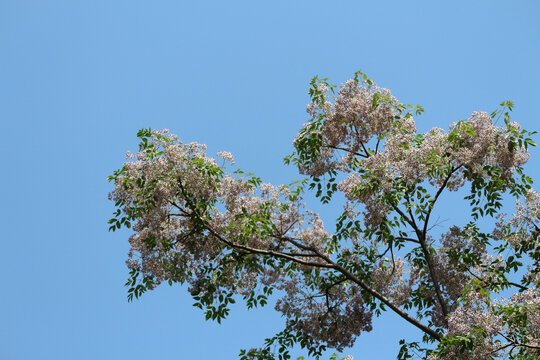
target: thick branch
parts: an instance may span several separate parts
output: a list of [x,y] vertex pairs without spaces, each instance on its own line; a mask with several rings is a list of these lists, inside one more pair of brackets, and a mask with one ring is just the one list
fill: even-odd
[[335,269],[341,273],[349,280],[356,284],[365,291],[383,303],[404,319],[435,339],[440,340],[441,336],[436,332],[414,318],[394,304],[390,300],[380,293],[355,276],[345,268],[338,264],[315,248],[313,247],[302,244],[290,238],[285,238],[290,242],[299,247],[305,250],[310,250],[317,254],[328,263],[332,265],[334,269]]
[[[437,340],[441,340],[441,336],[438,333],[411,316],[406,312],[391,302],[388,298],[369,286],[346,269],[332,260],[314,247],[303,244],[289,237],[281,237],[301,249],[311,251],[326,262],[326,264],[308,262],[299,259],[287,254],[279,252],[267,250],[251,248],[247,246],[236,244],[226,239],[217,233],[204,220],[204,225],[211,234],[223,243],[235,249],[241,250],[257,254],[282,258],[307,266],[311,266],[321,268],[335,269],[345,276],[349,280],[353,282],[369,294],[377,299],[387,306],[404,319]],[[196,209],[191,209],[198,218],[203,220]],[[185,191],[180,180],[179,181],[180,189],[185,197]],[[189,203],[193,202],[189,199]]]
[[441,336],[436,332],[414,318],[394,304],[387,298],[374,289],[370,287],[347,270],[338,264],[334,263],[334,268],[340,272],[344,275],[350,280],[358,285],[365,291],[371,295],[379,300],[408,322],[420,329],[435,339],[441,340]]

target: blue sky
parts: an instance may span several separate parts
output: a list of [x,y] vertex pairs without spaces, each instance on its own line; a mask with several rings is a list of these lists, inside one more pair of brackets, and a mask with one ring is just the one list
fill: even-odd
[[[1,210],[3,258],[0,267],[3,275],[0,300],[0,358],[8,360],[29,359],[234,359],[240,348],[256,346],[283,326],[283,320],[270,307],[249,312],[236,305],[223,325],[206,322],[184,288],[163,286],[130,304],[126,299],[127,270],[125,265],[128,231],[108,233],[106,221],[114,210],[106,195],[111,188],[105,178],[123,162],[125,151],[137,149],[136,131],[143,127],[168,128],[184,140],[208,143],[210,154],[221,150],[232,151],[240,168],[253,171],[271,183],[286,183],[298,177],[293,167],[283,167],[281,158],[292,151],[291,141],[306,118],[308,80],[318,74],[341,84],[359,68],[405,103],[422,104],[427,111],[416,122],[422,132],[434,126],[446,128],[451,122],[468,117],[473,110],[492,111],[502,100],[511,99],[517,104],[512,118],[531,130],[540,130],[538,115],[540,72],[540,3],[536,1],[304,1],[76,1],[1,0],[0,5],[0,117],[3,133],[0,149],[6,156],[0,181],[4,192]],[[359,359],[394,359],[399,338],[418,335],[416,330],[391,316],[376,321],[374,331],[359,339],[354,347],[345,352]],[[536,148],[528,167],[534,180],[540,181],[539,152]],[[333,219],[340,209],[325,207],[322,211],[326,219]]]

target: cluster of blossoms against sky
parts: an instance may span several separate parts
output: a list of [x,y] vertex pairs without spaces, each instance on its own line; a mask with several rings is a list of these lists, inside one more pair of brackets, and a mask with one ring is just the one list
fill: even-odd
[[[499,127],[486,112],[474,112],[468,119],[451,124],[448,130],[434,128],[424,134],[417,133],[413,115],[386,90],[369,81],[352,79],[337,89],[323,81],[314,82],[307,111],[311,117],[294,140],[296,152],[287,160],[295,163],[307,180],[287,186],[274,186],[233,168],[234,158],[229,152],[218,152],[218,160],[208,156],[204,144],[184,143],[166,130],[142,132],[140,153],[128,155],[128,160],[114,177],[115,187],[110,196],[122,210],[123,222],[133,226],[128,263],[134,282],[140,274],[141,290],[151,289],[164,281],[188,283],[191,294],[212,315],[236,293],[249,303],[277,289],[276,309],[287,319],[287,329],[310,339],[303,345],[315,354],[322,344],[340,351],[352,345],[361,332],[372,331],[372,318],[385,310],[393,311],[435,341],[436,352],[423,352],[432,359],[488,359],[512,355],[535,356],[539,354],[540,314],[538,225],[540,216],[540,198],[521,171],[529,156],[520,124],[507,120]],[[434,232],[430,217],[443,190],[456,191],[470,183],[471,219],[498,216],[495,228],[483,233],[476,222],[450,227],[442,234]],[[318,215],[306,209],[301,193],[308,182],[328,190],[328,200],[338,190],[347,200],[334,234],[329,234]],[[512,217],[499,212],[502,193],[511,193],[517,200],[516,212]],[[269,349],[251,350],[254,358]],[[501,298],[500,291],[511,294],[507,299]]]

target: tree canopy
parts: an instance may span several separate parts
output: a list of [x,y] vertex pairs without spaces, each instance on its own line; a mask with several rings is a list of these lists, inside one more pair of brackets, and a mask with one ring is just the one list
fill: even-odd
[[[207,155],[205,144],[184,143],[166,130],[139,130],[140,145],[137,154],[128,153],[124,166],[108,178],[115,186],[109,196],[117,208],[109,229],[133,228],[127,264],[130,270],[128,297],[130,301],[162,283],[186,283],[197,307],[203,310],[206,318],[220,322],[228,315],[230,305],[241,299],[250,308],[266,305],[272,295],[278,298],[274,307],[286,320],[286,328],[256,348],[241,350],[240,359],[288,359],[293,345],[305,349],[307,355],[318,359],[327,348],[341,351],[353,345],[358,335],[372,330],[372,318],[391,311],[423,332],[422,341],[401,340],[398,359],[540,359],[540,241],[540,195],[532,189],[532,180],[524,172],[533,133],[522,129],[518,123],[509,121],[513,103],[506,100],[494,113],[475,112],[467,119],[452,123],[446,131],[438,127],[419,134],[413,118],[423,112],[422,107],[401,104],[388,90],[380,87],[360,72],[339,87],[316,77],[311,81],[308,120],[293,141],[295,151],[284,161],[297,167],[302,178],[287,185],[274,186],[236,167],[232,153],[218,152],[218,160]],[[445,191],[464,195],[470,216],[468,223],[451,225],[445,233],[436,231],[433,215]],[[307,208],[302,195],[311,190],[324,203],[335,201],[336,192],[347,198],[331,234],[319,216]],[[514,215],[502,213],[505,198],[515,198]],[[446,209],[449,216],[456,210]]]

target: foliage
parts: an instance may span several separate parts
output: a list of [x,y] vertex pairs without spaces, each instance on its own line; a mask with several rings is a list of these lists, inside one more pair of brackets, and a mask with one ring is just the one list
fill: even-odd
[[[272,294],[280,296],[274,307],[286,318],[286,329],[268,339],[261,348],[240,351],[240,359],[290,359],[289,349],[297,345],[317,360],[328,347],[343,352],[363,332],[372,331],[372,318],[391,310],[423,333],[422,342],[401,341],[398,359],[426,358],[431,359],[537,359],[540,355],[540,247],[539,242],[540,196],[531,188],[532,180],[524,173],[523,166],[528,160],[532,134],[509,120],[513,103],[506,101],[494,113],[474,112],[469,119],[450,124],[448,132],[436,127],[423,134],[417,132],[413,118],[423,112],[422,107],[401,104],[387,89],[382,89],[360,72],[338,88],[324,79],[314,78],[309,92],[312,100],[307,109],[311,119],[303,126],[293,143],[296,150],[284,162],[295,165],[304,178],[287,186],[274,186],[249,173],[232,169],[235,161],[230,153],[221,152],[222,164],[207,156],[204,144],[183,143],[165,130],[141,129],[138,154],[128,153],[128,161],[108,179],[116,185],[110,196],[117,209],[109,223],[112,232],[124,226],[135,231],[130,237],[128,300],[136,298],[163,282],[187,284],[196,306],[204,311],[206,318],[221,322],[229,313],[230,305],[242,298],[249,309],[267,304]],[[465,193],[465,199],[469,205],[470,221],[460,226],[454,225],[441,235],[435,232],[432,218],[444,191]],[[306,209],[301,195],[310,188],[323,203],[330,202],[337,191],[348,199],[333,234],[328,233],[318,215]],[[501,212],[505,195],[516,199],[516,213],[510,217]],[[480,230],[491,217],[496,219],[495,229]]]

